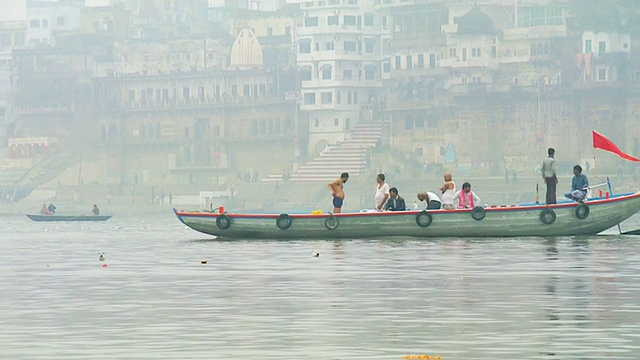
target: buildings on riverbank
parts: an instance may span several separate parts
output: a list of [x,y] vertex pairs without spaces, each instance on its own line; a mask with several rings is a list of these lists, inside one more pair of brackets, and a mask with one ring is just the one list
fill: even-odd
[[[346,152],[325,150],[356,145],[351,137],[358,123],[381,122],[379,134],[369,132],[366,136],[379,138],[380,147],[394,155],[393,166],[420,167],[431,162],[480,175],[501,175],[505,170],[523,172],[536,165],[549,145],[559,149],[559,157],[576,161],[594,157],[589,135],[592,128],[606,134],[629,152],[640,153],[640,58],[634,45],[637,28],[631,23],[600,29],[578,26],[569,1],[564,1],[324,0],[263,4],[259,1],[110,1],[106,6],[89,7],[72,0],[55,3],[28,1],[25,20],[0,21],[0,43],[11,91],[4,97],[3,144],[46,134],[57,138],[57,154],[68,154],[78,162],[77,150],[103,164],[92,180],[113,185],[148,184],[223,184],[258,175],[277,174],[303,178],[301,171],[335,171],[330,165],[297,168],[324,152],[325,163],[339,163]],[[31,164],[15,162],[7,147],[3,166],[34,166],[42,159],[35,156]]]

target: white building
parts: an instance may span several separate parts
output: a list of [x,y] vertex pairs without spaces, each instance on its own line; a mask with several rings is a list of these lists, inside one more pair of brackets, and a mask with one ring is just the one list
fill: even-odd
[[28,46],[34,46],[38,44],[44,44],[55,45],[55,36],[57,33],[77,30],[81,28],[81,6],[79,5],[46,1],[30,1],[28,4],[27,21],[27,29],[26,38]]
[[382,30],[382,17],[378,8],[373,5],[373,1],[353,0],[304,1],[301,5],[302,23],[294,34],[297,51],[297,65],[299,70],[301,87],[301,110],[309,122],[309,149],[311,153],[317,154],[327,146],[344,141],[347,132],[360,122],[372,120],[367,105],[382,87],[382,45],[384,37],[389,37],[388,30]]

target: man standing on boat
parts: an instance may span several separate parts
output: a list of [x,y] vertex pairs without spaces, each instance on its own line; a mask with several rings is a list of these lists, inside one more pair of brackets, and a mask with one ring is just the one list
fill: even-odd
[[586,175],[582,174],[582,167],[579,165],[575,165],[573,169],[574,176],[572,180],[572,191],[565,193],[565,197],[569,199],[581,202],[585,200],[587,196],[587,192],[589,187],[588,179]]
[[555,150],[552,148],[548,148],[548,158],[543,161],[541,172],[542,172],[542,176],[546,184],[546,204],[557,204],[556,195],[556,185],[558,181],[556,173],[556,163],[554,158],[555,154]]
[[385,206],[390,195],[390,191],[389,186],[385,181],[385,175],[381,173],[377,175],[376,182],[377,180],[377,185],[375,197],[374,199],[376,204],[376,209],[381,212]]
[[345,195],[343,189],[344,185],[347,181],[350,175],[346,172],[343,172],[339,178],[327,185],[332,192],[334,209],[333,213],[341,213],[341,209]]

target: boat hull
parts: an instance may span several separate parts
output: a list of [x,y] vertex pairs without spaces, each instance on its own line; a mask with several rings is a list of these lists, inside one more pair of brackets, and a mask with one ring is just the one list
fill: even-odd
[[30,214],[26,214],[27,217],[32,220],[38,222],[67,222],[71,221],[88,222],[105,221],[110,219],[113,215],[82,215],[78,216],[70,215],[58,215]]
[[[427,219],[422,210],[395,212],[324,214],[315,215],[305,214],[291,214],[280,220],[286,229],[282,229],[276,225],[280,214],[222,214],[207,212],[191,212],[174,210],[179,220],[189,227],[197,231],[222,238],[256,239],[373,239],[388,237],[440,238],[445,237],[542,237],[588,235],[593,235],[615,226],[640,210],[640,193],[620,195],[610,199],[591,199],[586,205],[590,211],[585,219],[578,218],[576,212],[579,203],[566,203],[547,206],[541,205],[489,208],[477,212],[484,213],[484,219],[478,220],[473,219],[471,210],[429,210],[431,222],[426,228],[419,225],[418,220],[424,225]],[[549,224],[542,221],[541,214],[550,210],[555,214],[555,220]],[[227,217],[221,220],[228,221],[228,228],[221,228],[216,221],[220,217]],[[330,229],[337,221],[337,227]]]

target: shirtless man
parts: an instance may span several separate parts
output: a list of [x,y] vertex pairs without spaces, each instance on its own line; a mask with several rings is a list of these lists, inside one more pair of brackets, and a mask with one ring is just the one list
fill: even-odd
[[334,209],[333,213],[341,213],[341,209],[345,195],[343,189],[344,183],[346,183],[349,177],[348,173],[345,172],[341,174],[340,179],[337,179],[329,184],[327,185],[332,192]]

